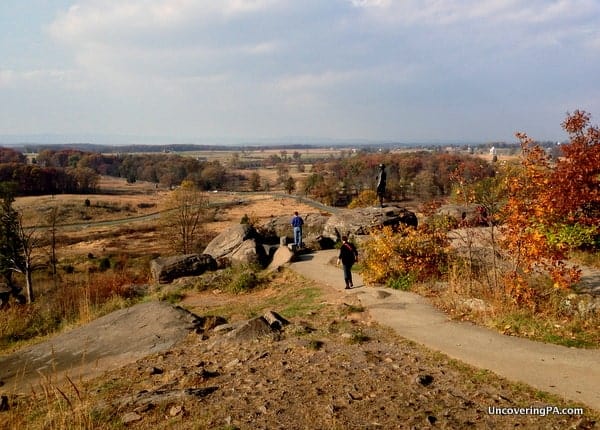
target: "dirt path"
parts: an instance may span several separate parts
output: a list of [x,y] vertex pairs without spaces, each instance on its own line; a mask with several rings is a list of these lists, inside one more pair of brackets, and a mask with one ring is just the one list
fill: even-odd
[[300,256],[299,260],[291,265],[292,269],[306,277],[332,286],[342,293],[356,295],[368,310],[373,318],[381,324],[395,329],[400,335],[466,363],[486,369],[514,381],[520,381],[539,389],[559,395],[565,398],[583,403],[600,411],[600,350],[583,350],[542,343],[504,335],[472,324],[452,321],[417,294],[384,288],[365,287],[359,275],[353,274],[355,289],[345,292],[342,270],[328,264],[337,254],[336,249]]

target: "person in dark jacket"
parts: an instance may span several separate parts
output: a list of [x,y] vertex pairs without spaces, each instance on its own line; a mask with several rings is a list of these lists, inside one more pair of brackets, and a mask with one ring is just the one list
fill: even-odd
[[377,176],[377,184],[376,191],[380,204],[381,207],[383,207],[383,202],[384,196],[386,192],[386,178],[385,165],[380,163],[379,168],[379,172]]
[[342,236],[342,247],[341,245],[337,261],[338,267],[341,261],[342,262],[345,284],[345,289],[349,289],[353,287],[353,283],[352,278],[351,269],[354,263],[358,261],[358,253],[356,247],[352,243],[348,242],[348,236]]

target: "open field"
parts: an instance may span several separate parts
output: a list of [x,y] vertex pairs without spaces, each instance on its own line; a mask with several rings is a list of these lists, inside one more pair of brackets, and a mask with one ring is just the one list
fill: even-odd
[[[116,255],[164,254],[170,252],[166,246],[167,241],[161,235],[159,226],[160,216],[170,192],[163,188],[156,188],[154,184],[141,182],[128,185],[124,179],[103,177],[100,186],[100,193],[85,195],[66,195],[21,197],[16,199],[14,207],[22,213],[26,226],[48,225],[48,218],[51,208],[55,207],[59,209],[58,225],[67,225],[57,230],[64,244],[59,247],[59,254],[70,258],[91,254],[95,256]],[[214,205],[214,220],[205,226],[208,237],[213,237],[232,224],[239,223],[244,215],[262,223],[272,217],[291,215],[296,210],[303,214],[317,211],[309,206],[299,202],[292,198],[274,197],[267,194],[220,193],[205,193],[210,205]],[[89,206],[84,205],[86,200],[90,202]]]

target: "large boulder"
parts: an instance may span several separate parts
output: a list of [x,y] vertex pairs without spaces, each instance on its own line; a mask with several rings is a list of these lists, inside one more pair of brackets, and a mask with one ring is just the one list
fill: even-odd
[[196,276],[201,274],[208,270],[215,270],[217,266],[215,259],[209,255],[205,254],[187,254],[168,257],[160,257],[151,261],[151,272],[155,281],[159,283],[169,283],[178,278],[189,276]]
[[224,262],[234,264],[248,264],[253,263],[264,264],[266,261],[266,253],[263,246],[257,239],[258,236],[256,230],[251,226],[247,224],[238,224],[222,232],[209,243],[204,252],[220,262]]
[[286,246],[280,246],[275,252],[271,262],[267,268],[269,271],[278,270],[282,266],[292,261],[294,257],[294,252]]
[[343,210],[329,218],[323,229],[323,236],[335,240],[339,240],[342,235],[354,236],[367,235],[374,228],[379,228],[385,226],[390,226],[395,227],[401,224],[417,227],[418,221],[415,213],[401,207],[395,206],[388,206],[384,207],[369,207]]
[[217,236],[208,244],[203,253],[211,255],[214,259],[219,259],[223,257],[228,257],[237,250],[245,240],[256,238],[256,232],[254,228],[248,224],[238,224],[222,232]]
[[263,246],[254,239],[248,239],[241,242],[230,254],[223,257],[224,258],[228,258],[231,264],[258,264],[263,265],[266,261],[266,253]]
[[[259,228],[262,235],[264,235],[266,241],[273,241],[278,242],[280,237],[286,237],[288,241],[293,241],[293,230],[291,224],[291,220],[292,216],[280,216],[276,217],[273,217],[268,221],[262,224]],[[305,215],[300,214],[304,221],[303,232],[304,237],[318,236],[322,233],[324,226],[329,218],[329,215],[324,215],[317,213],[310,213]]]

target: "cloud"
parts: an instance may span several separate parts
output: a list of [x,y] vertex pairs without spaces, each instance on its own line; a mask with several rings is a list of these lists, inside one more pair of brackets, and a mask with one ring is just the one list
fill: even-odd
[[478,20],[484,20],[486,24],[490,22],[517,23],[532,23],[562,21],[566,19],[579,18],[598,13],[600,6],[595,0],[560,0],[556,1],[538,0],[530,0],[526,2],[517,0],[365,0],[348,0],[356,7],[363,8],[374,17],[389,22],[419,24],[446,24],[472,22]]
[[[56,50],[29,62],[29,73],[23,66],[6,64],[0,72],[0,88],[48,85],[55,100],[71,107],[78,96],[87,110],[105,109],[99,116],[120,132],[149,123],[158,129],[168,119],[180,133],[245,133],[302,134],[302,130],[323,123],[324,132],[341,135],[361,132],[389,136],[408,134],[408,129],[427,124],[433,111],[440,128],[459,131],[462,121],[477,114],[520,109],[511,119],[544,106],[558,106],[560,113],[580,106],[565,106],[575,99],[593,100],[597,92],[589,81],[600,72],[597,57],[600,39],[596,24],[600,18],[600,3],[596,0],[337,0],[75,0],[75,4],[58,14],[47,30]],[[568,102],[560,93],[568,88]],[[328,116],[338,120],[325,125]],[[108,122],[115,111],[122,114]],[[396,117],[407,118],[400,126]]]
[[48,85],[48,84],[60,86],[66,88],[75,88],[79,79],[75,70],[44,69],[21,71],[6,69],[0,69],[0,88],[10,88],[24,87],[34,88],[40,85]]

